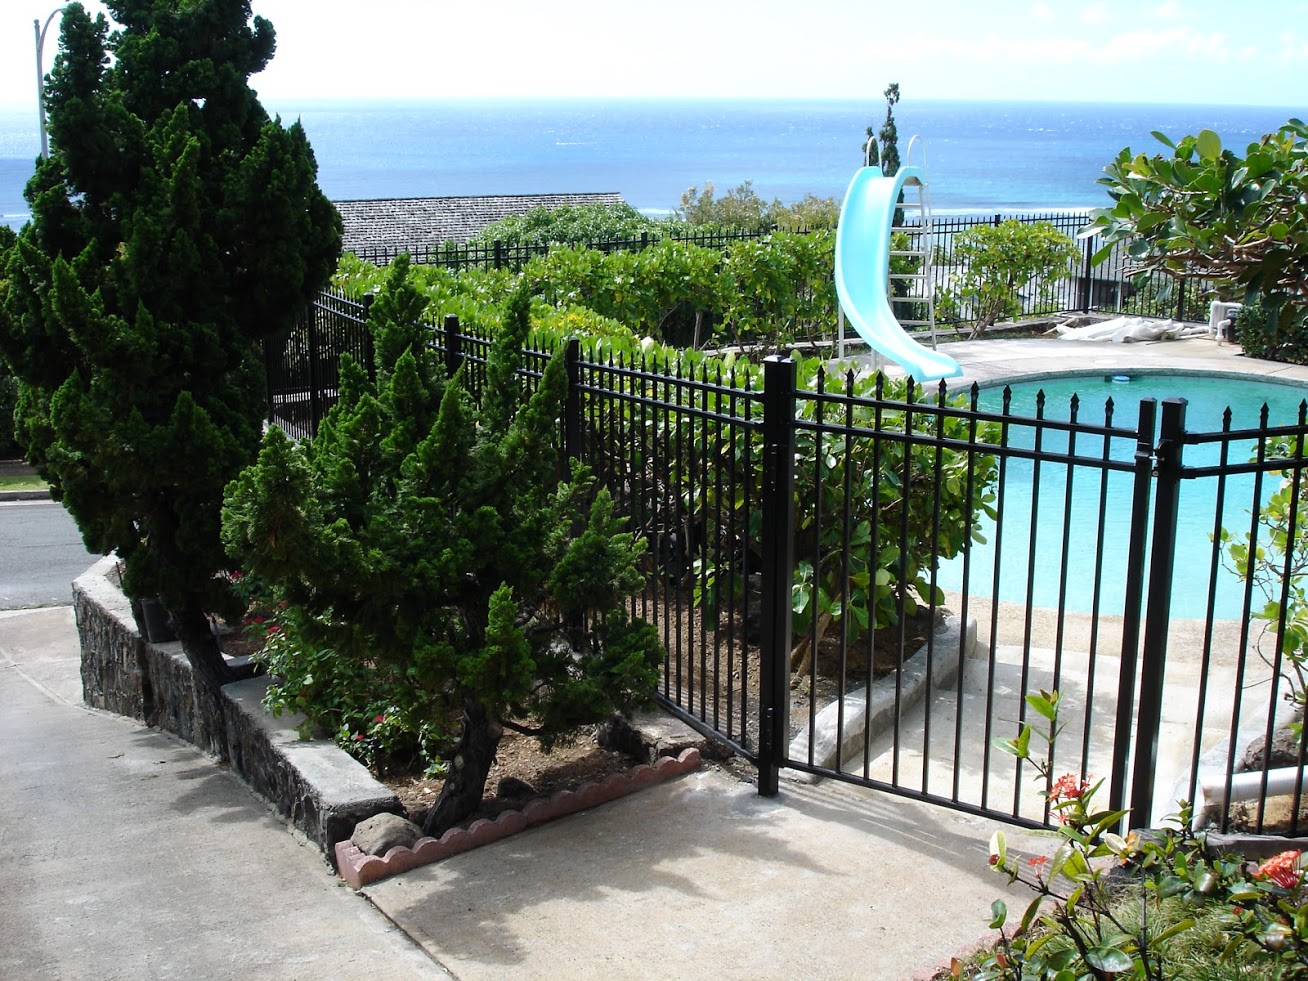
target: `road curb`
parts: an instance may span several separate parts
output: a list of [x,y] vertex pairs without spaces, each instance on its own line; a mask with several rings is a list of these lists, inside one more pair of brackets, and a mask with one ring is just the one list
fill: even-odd
[[43,490],[32,490],[0,491],[0,504],[16,502],[52,500],[49,489]]

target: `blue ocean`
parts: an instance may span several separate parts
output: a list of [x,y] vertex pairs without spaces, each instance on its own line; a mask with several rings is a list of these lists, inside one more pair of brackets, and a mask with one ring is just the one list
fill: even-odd
[[[300,118],[316,151],[321,186],[332,200],[504,193],[619,192],[638,209],[660,215],[676,207],[685,189],[712,181],[720,192],[749,179],[762,197],[790,202],[809,194],[840,197],[860,160],[866,126],[881,127],[885,103],[852,101],[470,100],[452,102],[391,100],[266,103],[286,121]],[[911,162],[926,163],[935,213],[1004,213],[1093,208],[1108,201],[1096,179],[1123,146],[1151,154],[1162,148],[1149,134],[1157,129],[1174,138],[1209,127],[1238,149],[1303,111],[1293,108],[1016,102],[906,101],[895,108],[901,156],[915,133],[923,140]],[[16,228],[28,217],[22,191],[39,148],[35,106],[28,112],[0,111],[0,215]]]

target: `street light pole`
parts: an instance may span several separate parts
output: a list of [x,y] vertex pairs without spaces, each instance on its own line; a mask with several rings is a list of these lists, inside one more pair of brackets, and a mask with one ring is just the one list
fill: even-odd
[[44,76],[42,64],[43,56],[43,46],[47,31],[55,16],[61,13],[64,8],[56,8],[46,19],[43,26],[38,19],[34,19],[36,51],[37,94],[41,153],[42,158],[48,158],[49,154],[44,95]]

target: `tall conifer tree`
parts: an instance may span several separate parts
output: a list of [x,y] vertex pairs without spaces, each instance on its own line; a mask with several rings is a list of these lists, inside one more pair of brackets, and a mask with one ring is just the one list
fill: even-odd
[[204,616],[226,600],[219,527],[223,487],[257,452],[264,404],[259,340],[287,328],[330,275],[340,251],[340,218],[316,185],[316,162],[300,124],[284,127],[264,111],[248,82],[274,55],[273,25],[252,15],[249,0],[106,0],[117,28],[73,2],[63,11],[59,54],[45,85],[52,147],[24,191],[33,211],[0,276],[0,350],[20,382],[17,428],[28,455],[75,518],[90,549],[117,552],[125,564],[124,587],[133,596],[159,596],[199,676],[214,685],[230,677]]

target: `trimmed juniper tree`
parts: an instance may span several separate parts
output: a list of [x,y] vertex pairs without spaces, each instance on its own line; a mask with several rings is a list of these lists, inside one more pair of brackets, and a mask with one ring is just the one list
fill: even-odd
[[17,426],[28,456],[75,518],[90,549],[104,553],[116,550],[125,565],[123,584],[130,596],[159,596],[200,678],[215,685],[230,677],[205,615],[227,603],[219,520],[223,487],[258,451],[264,402],[259,340],[287,328],[330,275],[340,250],[340,218],[316,185],[316,162],[300,124],[284,127],[265,112],[248,82],[274,55],[274,31],[268,20],[252,18],[249,0],[106,0],[117,27],[72,2],[63,14],[59,55],[46,83],[51,149],[24,190],[33,214],[9,252],[0,287],[0,348],[19,382]]
[[893,113],[894,106],[900,101],[899,83],[890,83],[883,93],[886,99],[886,114],[880,130],[875,130],[870,124],[866,129],[866,137],[863,147],[865,158],[870,151],[869,163],[881,167],[884,176],[890,177],[896,174],[901,163],[897,142],[897,126]]
[[[653,626],[628,617],[624,604],[643,581],[636,566],[644,542],[622,528],[609,497],[580,468],[561,476],[558,437],[568,383],[562,353],[550,360],[534,392],[528,392],[521,373],[530,299],[525,282],[514,294],[489,356],[480,403],[473,401],[460,374],[448,381],[416,320],[425,303],[400,259],[370,310],[376,356],[376,382],[347,356],[342,358],[341,394],[312,443],[295,445],[275,426],[267,434],[258,460],[227,489],[224,538],[245,569],[271,588],[291,670],[298,652],[321,663],[349,684],[385,686],[412,728],[451,733],[448,774],[442,793],[424,822],[424,833],[438,835],[475,812],[504,729],[536,735],[546,747],[573,728],[631,708],[651,697],[661,652]],[[331,690],[334,678],[299,672],[300,709],[328,716],[349,692]]]

